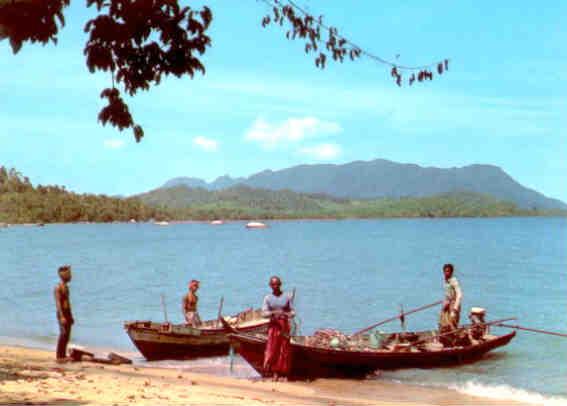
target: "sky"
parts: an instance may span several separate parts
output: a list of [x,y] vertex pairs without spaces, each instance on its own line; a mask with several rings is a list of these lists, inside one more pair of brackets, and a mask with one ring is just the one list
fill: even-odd
[[529,1],[433,1],[401,0],[396,2],[316,0],[297,0],[299,4],[338,29],[341,34],[372,54],[407,65],[422,65],[450,58],[449,72],[430,82],[398,88],[390,77],[389,68],[365,57],[353,62],[329,64],[326,70],[316,69],[313,58],[303,53],[304,43],[285,39],[285,31],[276,27],[261,28],[261,19],[269,9],[260,0],[181,2],[192,6],[209,5],[214,17],[209,33],[213,44],[202,58],[207,74],[183,78],[168,77],[160,85],[127,100],[134,119],[144,127],[146,137],[138,144],[129,130],[122,132],[96,122],[103,103],[99,92],[110,85],[110,74],[89,73],[82,52],[86,38],[82,28],[95,10],[87,9],[84,1],[74,1],[65,12],[67,23],[60,33],[58,45],[27,44],[14,56],[7,41],[0,41],[0,165],[16,168],[36,184],[59,184],[74,192],[130,195],[154,189],[173,177],[190,176],[211,181],[221,175],[247,176],[266,169],[276,170],[300,164],[341,163],[380,158],[398,162],[445,168],[481,163],[499,166],[522,185],[567,202],[567,47],[567,3],[557,0],[540,3]]

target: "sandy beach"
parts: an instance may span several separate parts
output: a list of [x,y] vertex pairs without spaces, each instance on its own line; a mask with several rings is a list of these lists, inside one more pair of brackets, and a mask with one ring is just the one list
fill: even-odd
[[462,395],[455,391],[397,384],[388,382],[372,381],[372,390],[368,390],[369,381],[318,380],[310,383],[296,382],[272,382],[253,379],[238,379],[202,373],[195,373],[167,368],[143,367],[132,365],[104,365],[87,362],[60,364],[55,363],[53,353],[42,350],[11,346],[0,346],[0,404],[55,405],[87,404],[96,405],[118,405],[131,404],[142,405],[165,404],[204,405],[400,405],[408,406],[433,405],[521,405],[510,401],[499,401]]

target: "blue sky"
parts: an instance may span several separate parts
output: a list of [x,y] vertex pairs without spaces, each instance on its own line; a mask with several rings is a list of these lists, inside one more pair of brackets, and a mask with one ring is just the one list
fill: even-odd
[[498,165],[523,185],[567,202],[567,113],[567,29],[563,23],[567,15],[567,3],[555,0],[539,4],[528,1],[479,2],[417,1],[380,2],[365,1],[305,0],[298,2],[315,14],[324,14],[325,20],[358,45],[389,60],[399,54],[400,64],[423,64],[450,58],[450,72],[434,81],[400,89],[390,80],[388,68],[365,58],[318,71],[311,57],[304,55],[302,43],[285,40],[284,32],[274,27],[263,29],[259,23],[267,8],[256,0],[206,2],[215,13],[210,33],[213,42],[203,59],[208,73],[189,79],[168,78],[160,85],[129,100],[131,112],[147,134],[138,145],[129,131],[122,132],[98,124],[96,118],[101,106],[100,91],[110,83],[109,75],[88,73],[82,54],[85,38],[82,28],[92,11],[85,9],[83,1],[75,1],[66,13],[67,24],[60,33],[58,46],[25,45],[15,57],[6,41],[0,42],[0,164],[19,169],[36,183],[64,185],[72,191],[127,195],[147,191],[176,176],[200,177],[209,181],[221,175],[244,176],[266,169],[279,169],[303,163],[339,163],[380,158],[426,166],[451,167],[479,163]]

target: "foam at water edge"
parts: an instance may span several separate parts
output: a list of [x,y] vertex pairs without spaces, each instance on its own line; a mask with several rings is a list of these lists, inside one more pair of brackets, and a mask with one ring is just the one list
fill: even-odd
[[259,377],[258,373],[238,356],[235,359],[232,371],[229,369],[230,362],[228,357],[222,357],[206,358],[191,360],[174,360],[148,361],[142,360],[136,363],[137,366],[146,367],[156,367],[170,369],[175,369],[181,372],[199,372],[208,373],[221,376],[229,376],[239,378],[253,379]]
[[449,385],[449,388],[464,394],[483,397],[500,400],[512,400],[536,405],[555,406],[563,406],[567,405],[567,398],[551,396],[545,396],[538,393],[512,387],[508,385],[487,385],[472,381],[470,381],[463,384],[453,384]]

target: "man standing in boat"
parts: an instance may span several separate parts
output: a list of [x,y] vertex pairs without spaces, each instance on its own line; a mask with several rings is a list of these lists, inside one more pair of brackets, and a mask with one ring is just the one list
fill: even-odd
[[188,284],[189,292],[184,296],[182,305],[183,309],[183,313],[185,318],[186,324],[193,327],[197,327],[201,324],[201,320],[198,311],[197,312],[198,297],[196,293],[199,288],[200,281],[194,279]]
[[72,279],[71,268],[69,265],[65,265],[58,268],[58,272],[60,279],[60,283],[55,287],[54,292],[57,313],[56,313],[60,331],[57,345],[56,356],[56,360],[60,363],[66,362],[70,359],[67,356],[67,347],[70,337],[71,331],[71,327],[74,323],[74,319],[71,311],[70,294],[68,284]]
[[286,378],[290,367],[290,318],[294,317],[295,313],[292,302],[293,298],[289,294],[285,294],[281,289],[282,282],[278,276],[271,276],[269,283],[272,293],[265,296],[262,307],[262,313],[263,317],[270,317],[270,322],[268,328],[268,338],[264,355],[263,369],[267,374],[271,374],[275,382],[281,377]]
[[454,271],[454,267],[451,263],[443,265],[445,296],[439,322],[439,329],[440,333],[451,331],[458,328],[460,316],[462,297],[462,292],[457,278],[453,275]]

